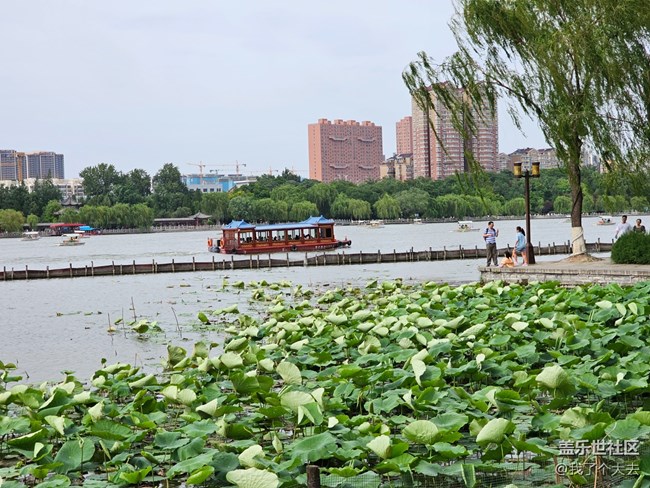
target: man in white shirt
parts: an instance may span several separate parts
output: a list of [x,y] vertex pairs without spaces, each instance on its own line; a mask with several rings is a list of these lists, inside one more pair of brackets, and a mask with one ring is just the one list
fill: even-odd
[[615,239],[617,239],[624,234],[632,230],[632,228],[631,224],[627,222],[627,215],[623,215],[621,218],[621,222],[617,225],[615,235]]

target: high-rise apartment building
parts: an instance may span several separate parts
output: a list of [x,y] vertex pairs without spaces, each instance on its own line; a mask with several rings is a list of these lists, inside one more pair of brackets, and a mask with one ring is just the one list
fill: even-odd
[[413,150],[412,137],[412,116],[407,116],[396,123],[396,154],[400,155],[405,154],[412,154]]
[[[496,113],[491,114],[488,105],[474,109],[472,114],[476,126],[474,132],[466,138],[454,128],[452,114],[436,97],[434,93],[430,92],[436,110],[422,110],[416,101],[412,98],[412,129],[414,177],[422,177],[434,179],[442,179],[460,172],[466,172],[469,168],[469,154],[487,171],[498,171],[498,122]],[[464,91],[459,89],[454,93],[458,97],[464,97]]]
[[51,178],[55,178],[64,179],[64,158],[62,154],[58,154],[50,151],[40,151],[42,152],[27,153],[27,177],[40,179]]
[[51,178],[64,179],[64,156],[50,151],[44,152],[25,153],[12,150],[0,150],[0,180],[13,181],[23,181],[29,178],[40,179]]
[[384,160],[383,153],[382,128],[369,121],[358,122],[354,120],[345,121],[338,119],[332,122],[327,119],[319,119],[317,123],[308,124],[309,163],[309,178],[324,182],[331,182],[337,180],[344,180],[356,183],[380,179],[380,165]]
[[13,150],[0,150],[0,180],[10,180],[15,181],[19,180],[18,175],[18,155],[17,151]]

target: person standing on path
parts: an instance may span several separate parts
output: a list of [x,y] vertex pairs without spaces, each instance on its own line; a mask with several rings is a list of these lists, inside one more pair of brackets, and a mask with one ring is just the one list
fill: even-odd
[[632,228],[631,224],[627,222],[627,215],[623,215],[621,218],[621,222],[617,225],[615,235],[615,239],[617,239],[624,234],[632,230]]
[[642,221],[639,217],[639,219],[636,219],[636,224],[633,228],[632,230],[635,232],[644,233],[646,233],[646,229],[644,225],[642,225]]
[[516,228],[516,241],[514,247],[513,256],[513,260],[515,267],[517,264],[517,255],[522,256],[523,261],[522,266],[527,266],[528,264],[527,252],[526,246],[527,248],[526,241],[525,232],[522,227],[518,226]]
[[497,255],[496,237],[498,237],[499,232],[494,227],[494,222],[489,220],[488,225],[483,235],[484,239],[486,243],[486,250],[487,262],[486,266],[490,266],[491,261],[493,262],[494,266],[498,266]]

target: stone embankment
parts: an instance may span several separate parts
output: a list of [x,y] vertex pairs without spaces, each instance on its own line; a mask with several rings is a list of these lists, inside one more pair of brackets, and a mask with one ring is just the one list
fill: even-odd
[[645,281],[650,281],[650,265],[615,264],[608,258],[582,261],[570,258],[560,261],[552,261],[538,262],[534,265],[511,268],[487,267],[479,267],[481,281],[486,281],[502,280],[506,282],[521,283],[552,281],[557,281],[566,286],[573,286],[587,284],[604,284],[615,283],[623,286]]

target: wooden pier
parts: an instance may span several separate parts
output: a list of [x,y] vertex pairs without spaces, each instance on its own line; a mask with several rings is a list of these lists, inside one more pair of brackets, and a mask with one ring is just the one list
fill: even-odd
[[[456,248],[444,248],[440,250],[406,251],[402,252],[393,251],[388,253],[379,251],[371,253],[351,252],[313,254],[305,253],[304,257],[296,258],[296,253],[284,254],[236,256],[214,255],[211,261],[198,261],[193,257],[191,262],[177,262],[173,260],[169,263],[158,263],[154,260],[148,263],[115,264],[102,265],[96,266],[92,261],[89,265],[74,268],[72,264],[63,268],[29,269],[27,265],[22,269],[4,267],[0,274],[0,281],[107,276],[145,274],[241,270],[246,269],[265,269],[279,267],[328,266],[388,263],[401,263],[486,258],[486,248],[464,248],[460,246]],[[571,246],[569,242],[560,244],[535,245],[535,256],[571,254]],[[603,243],[599,242],[586,244],[588,252],[611,252],[612,243]],[[498,255],[502,257],[505,250],[512,250],[509,246],[498,250]]]

